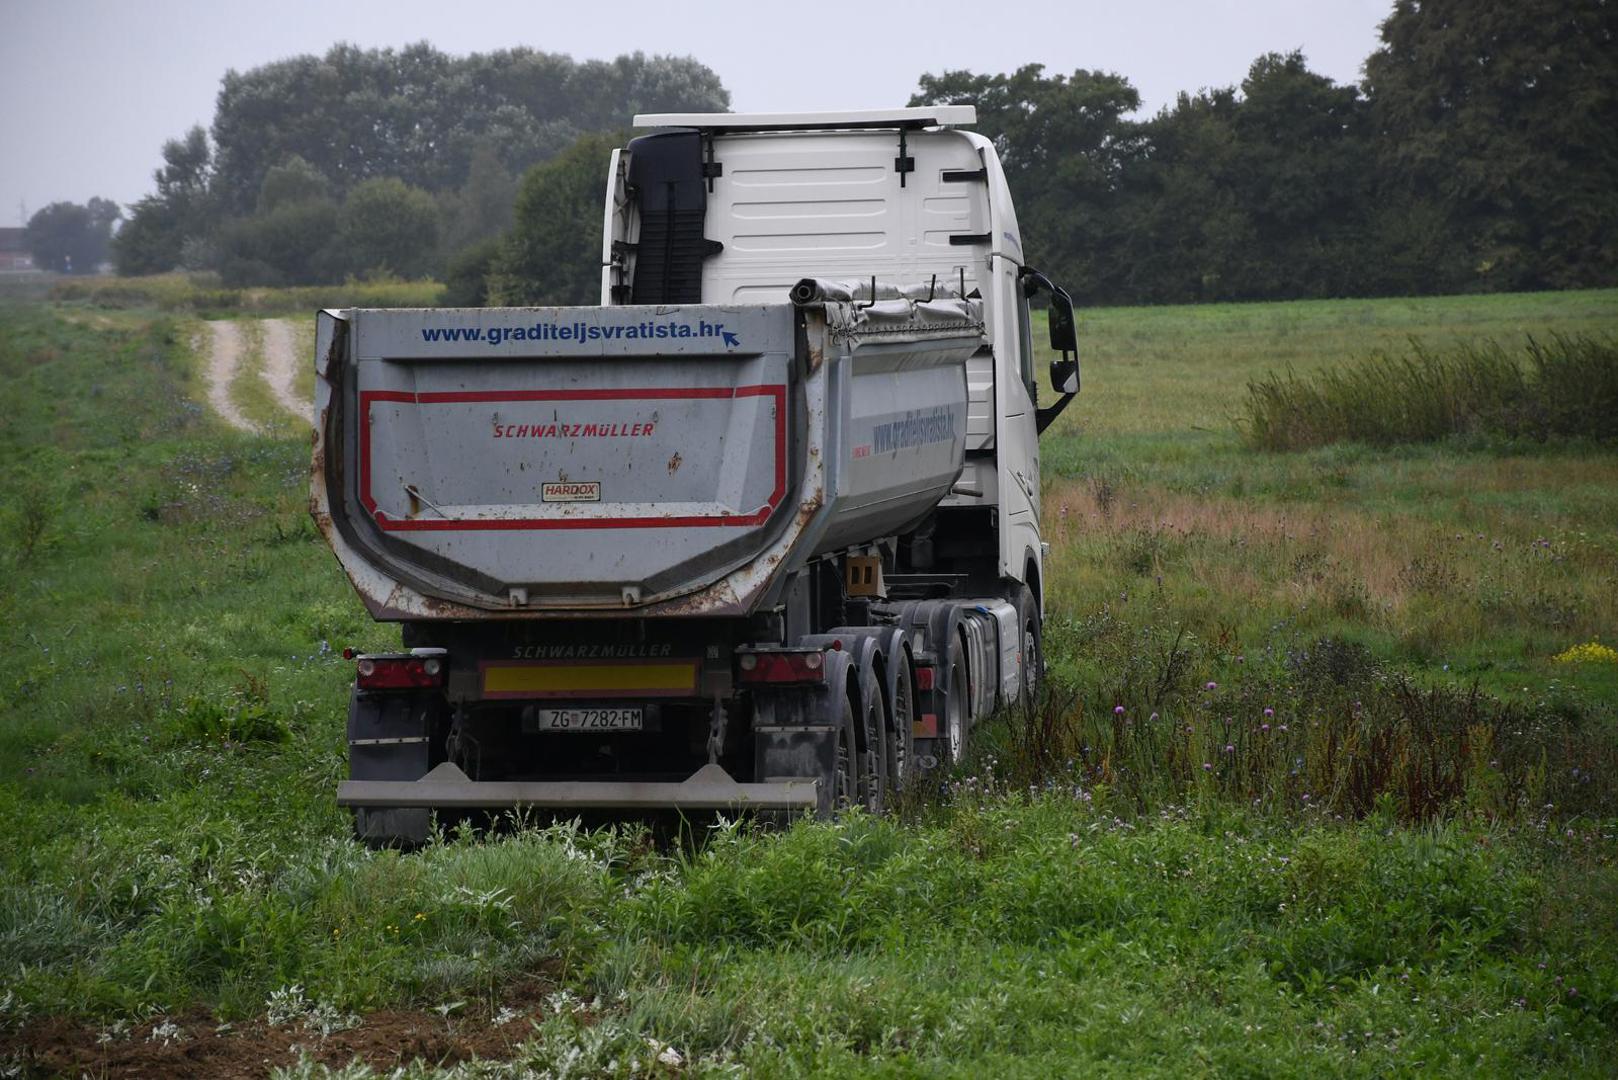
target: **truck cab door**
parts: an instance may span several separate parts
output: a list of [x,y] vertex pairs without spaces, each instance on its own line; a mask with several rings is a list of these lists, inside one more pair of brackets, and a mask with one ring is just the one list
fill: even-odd
[[1000,567],[1001,576],[1025,582],[1030,558],[1037,568],[1040,560],[1040,471],[1034,355],[1030,311],[1015,261],[997,256],[995,260],[997,371],[997,424],[996,441],[998,464]]

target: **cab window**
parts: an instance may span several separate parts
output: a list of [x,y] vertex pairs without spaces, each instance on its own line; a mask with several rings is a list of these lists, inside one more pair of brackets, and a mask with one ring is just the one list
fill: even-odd
[[1031,402],[1037,403],[1038,397],[1034,374],[1034,352],[1029,304],[1023,289],[1019,286],[1015,289],[1019,336],[1019,363],[1021,377]]

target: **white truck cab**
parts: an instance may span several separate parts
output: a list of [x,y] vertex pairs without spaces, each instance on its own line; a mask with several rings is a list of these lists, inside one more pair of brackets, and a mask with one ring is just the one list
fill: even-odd
[[[1046,288],[1066,315],[1066,336],[1072,338],[1071,300],[1028,266],[1009,188],[992,141],[961,126],[976,123],[976,110],[970,104],[814,113],[645,114],[634,117],[635,128],[659,130],[612,154],[605,211],[601,304],[637,303],[635,284],[643,259],[667,259],[691,302],[730,304],[777,300],[803,277],[852,282],[936,283],[942,291],[981,296],[991,344],[968,362],[969,405],[965,468],[945,506],[993,507],[997,515],[997,569],[1002,578],[1028,583],[1042,602],[1043,556],[1040,538],[1040,479],[1038,434],[1078,389],[1077,345],[1069,345],[1072,363],[1051,375],[1060,403],[1040,422],[1029,299],[1031,283]],[[645,232],[647,216],[658,217],[651,244]],[[682,189],[671,210],[670,184]]]

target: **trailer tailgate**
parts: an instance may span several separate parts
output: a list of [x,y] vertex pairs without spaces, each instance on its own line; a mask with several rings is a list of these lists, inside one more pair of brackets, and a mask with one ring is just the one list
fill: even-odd
[[[347,316],[346,351],[322,358],[329,497],[346,538],[400,580],[427,581],[430,592],[467,602],[529,608],[620,606],[703,586],[759,551],[791,495],[793,318],[789,305],[768,306],[354,311]],[[341,461],[330,461],[331,446],[343,447]]]

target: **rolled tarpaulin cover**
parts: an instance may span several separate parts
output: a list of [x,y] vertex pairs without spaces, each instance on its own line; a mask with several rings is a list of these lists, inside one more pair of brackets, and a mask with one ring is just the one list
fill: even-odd
[[906,300],[916,302],[945,299],[961,299],[958,284],[946,279],[901,285],[889,282],[876,281],[873,295],[873,281],[848,282],[806,278],[799,281],[790,291],[790,300],[797,306],[828,302],[870,302],[884,300]]

